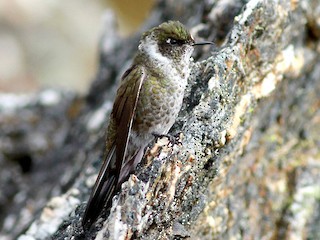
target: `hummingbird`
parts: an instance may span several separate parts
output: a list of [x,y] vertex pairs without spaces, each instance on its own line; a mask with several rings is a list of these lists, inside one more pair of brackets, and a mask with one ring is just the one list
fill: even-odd
[[157,136],[162,136],[166,135],[174,123],[181,108],[188,77],[190,73],[192,61],[191,56],[196,45],[214,44],[210,42],[202,42],[196,43],[187,28],[178,21],[168,21],[144,33],[140,40],[137,53],[130,68],[123,74],[113,106],[107,131],[104,161],[92,190],[82,221],[82,225],[86,230],[95,222],[103,208],[110,208],[112,204],[112,199],[119,189],[122,183],[127,180],[143,157],[146,146]]

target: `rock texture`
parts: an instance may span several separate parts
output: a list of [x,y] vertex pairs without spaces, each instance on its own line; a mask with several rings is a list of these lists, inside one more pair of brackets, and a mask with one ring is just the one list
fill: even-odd
[[[224,0],[218,1],[186,1],[182,3],[164,0],[159,2],[144,29],[168,19],[178,19],[190,26],[195,38],[215,39],[219,45],[216,49],[202,48],[195,53],[196,62],[189,80],[189,86],[179,118],[171,131],[179,141],[172,143],[165,138],[158,139],[148,148],[143,162],[129,180],[122,185],[122,190],[114,200],[110,215],[103,213],[97,223],[87,232],[83,231],[80,223],[84,208],[101,162],[105,124],[111,108],[117,79],[125,68],[137,45],[138,36],[116,42],[109,48],[101,48],[100,69],[88,95],[79,105],[72,101],[62,109],[81,109],[74,112],[72,120],[64,118],[56,121],[68,125],[64,139],[57,141],[41,160],[55,159],[58,165],[62,162],[63,169],[54,181],[54,191],[46,199],[53,195],[44,208],[37,206],[30,210],[26,206],[21,208],[35,216],[28,219],[32,224],[18,239],[26,239],[276,239],[316,239],[320,237],[318,227],[320,220],[320,201],[319,108],[320,104],[319,13],[319,1],[265,1],[261,0],[241,1]],[[42,182],[33,185],[41,191]],[[60,168],[55,165],[46,172]],[[12,226],[17,237],[16,226]]]

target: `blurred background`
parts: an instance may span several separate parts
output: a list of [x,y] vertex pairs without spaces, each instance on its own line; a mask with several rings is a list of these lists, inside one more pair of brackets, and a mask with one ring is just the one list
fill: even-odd
[[138,0],[134,1],[128,0],[94,0],[90,1],[80,0],[0,0],[0,93],[29,93],[45,87],[54,87],[74,90],[81,93],[86,91],[95,75],[98,59],[98,45],[105,15],[114,13],[120,36],[127,36],[136,31],[149,14],[154,2],[149,0]]

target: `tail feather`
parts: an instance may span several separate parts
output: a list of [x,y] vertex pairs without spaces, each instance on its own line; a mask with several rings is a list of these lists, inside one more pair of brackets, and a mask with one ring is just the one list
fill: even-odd
[[118,181],[118,174],[116,172],[112,171],[110,162],[115,161],[115,148],[113,147],[110,151],[106,158],[100,171],[89,200],[87,204],[85,212],[82,221],[82,225],[84,229],[89,229],[98,217],[102,210],[105,205],[109,208],[112,203],[112,198],[114,194],[117,189]]
[[84,229],[89,229],[96,220],[104,207],[110,208],[112,204],[112,199],[114,195],[122,183],[128,179],[129,175],[133,172],[137,165],[141,160],[143,156],[144,151],[144,147],[141,147],[138,151],[137,150],[131,158],[122,165],[117,166],[115,148],[114,146],[109,152],[102,166],[94,186],[85,211],[82,221],[82,225]]

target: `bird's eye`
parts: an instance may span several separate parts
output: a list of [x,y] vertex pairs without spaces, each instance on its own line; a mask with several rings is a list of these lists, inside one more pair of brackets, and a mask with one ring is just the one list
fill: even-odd
[[166,41],[166,43],[167,43],[171,45],[175,45],[182,46],[185,42],[182,40],[180,40],[172,38],[168,38]]

